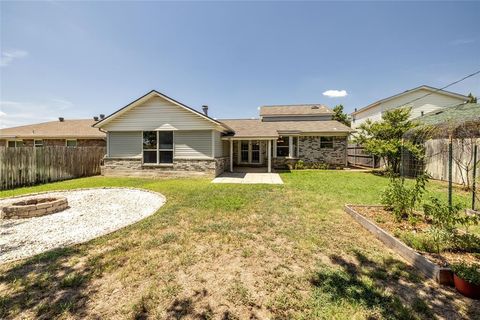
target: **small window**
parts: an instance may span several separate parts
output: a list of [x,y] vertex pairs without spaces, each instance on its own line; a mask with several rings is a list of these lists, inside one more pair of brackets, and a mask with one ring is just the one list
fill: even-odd
[[320,136],[320,149],[332,149],[333,147],[333,145],[334,137],[326,137],[322,136],[321,138]]
[[34,140],[34,146],[37,147],[43,147],[43,140]]
[[8,141],[7,146],[10,147],[23,147],[24,145],[24,144],[23,140],[10,140],[12,141]]
[[73,139],[67,139],[66,142],[66,146],[69,147],[77,147],[77,140]]

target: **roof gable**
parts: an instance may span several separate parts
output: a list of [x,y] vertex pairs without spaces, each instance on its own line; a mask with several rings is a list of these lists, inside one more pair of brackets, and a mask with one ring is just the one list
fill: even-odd
[[[425,97],[432,94],[438,94],[447,96],[459,99],[459,102],[468,100],[468,97],[464,95],[444,90],[425,85],[420,86],[386,98],[379,100],[356,111],[351,113],[351,115],[355,115],[377,106],[381,104],[401,97],[410,94],[420,91],[428,91]],[[425,98],[424,97],[420,98],[413,99],[416,101]]]
[[[103,119],[95,124],[94,127],[99,128],[106,128],[113,122],[121,117],[128,117],[128,113],[136,108],[145,104],[155,98],[159,98],[169,103],[169,105],[174,106],[185,112],[198,118],[198,120],[205,122],[204,126],[217,127],[224,129],[228,129],[221,123],[196,110],[189,107],[159,92],[155,90],[153,90],[148,93],[132,102]],[[154,129],[150,128],[149,130],[166,130],[166,128],[177,129],[174,124],[166,123],[168,124],[161,124]]]

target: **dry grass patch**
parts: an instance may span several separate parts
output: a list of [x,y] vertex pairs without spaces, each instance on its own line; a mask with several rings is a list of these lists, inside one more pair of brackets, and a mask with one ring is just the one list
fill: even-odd
[[387,183],[386,179],[367,174],[323,171],[305,171],[282,175],[286,185],[215,185],[201,179],[155,180],[90,178],[16,190],[21,193],[47,189],[121,185],[140,187],[163,193],[167,198],[167,203],[157,213],[138,223],[112,234],[72,248],[56,250],[30,259],[0,266],[0,318],[43,318],[190,319],[346,319],[403,318],[466,317],[478,314],[478,304],[460,297],[451,290],[440,288],[423,278],[352,220],[342,209],[344,203],[376,203],[381,190]]

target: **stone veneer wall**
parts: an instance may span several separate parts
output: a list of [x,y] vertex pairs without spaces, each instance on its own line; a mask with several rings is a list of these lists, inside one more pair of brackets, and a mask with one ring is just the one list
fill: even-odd
[[217,176],[227,169],[229,162],[229,157],[223,157],[210,160],[184,159],[175,159],[172,165],[160,165],[142,164],[142,158],[104,158],[102,169],[102,175],[111,176],[140,176],[153,177],[157,176],[180,177],[195,175]]
[[329,149],[320,149],[320,136],[301,136],[299,139],[299,158],[305,162],[319,162],[337,166],[345,166],[346,164],[347,137],[342,136],[334,137],[333,148]]

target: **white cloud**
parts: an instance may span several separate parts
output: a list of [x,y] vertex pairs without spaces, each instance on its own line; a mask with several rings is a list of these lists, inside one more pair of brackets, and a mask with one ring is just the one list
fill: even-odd
[[345,90],[328,90],[324,92],[323,91],[323,95],[331,98],[344,97],[348,95],[347,91]]
[[44,103],[36,103],[26,102],[8,101],[6,100],[0,101],[0,118],[0,128],[4,128],[29,124],[54,120],[61,116],[68,117],[69,114],[66,114],[68,110],[75,110],[74,105],[72,102],[62,99],[51,99]]
[[467,38],[462,38],[460,39],[456,39],[449,42],[449,44],[454,46],[465,45],[475,43],[475,39]]
[[0,66],[5,67],[3,66],[8,66],[13,60],[26,57],[28,54],[28,52],[23,50],[6,50],[1,53],[0,62]]

